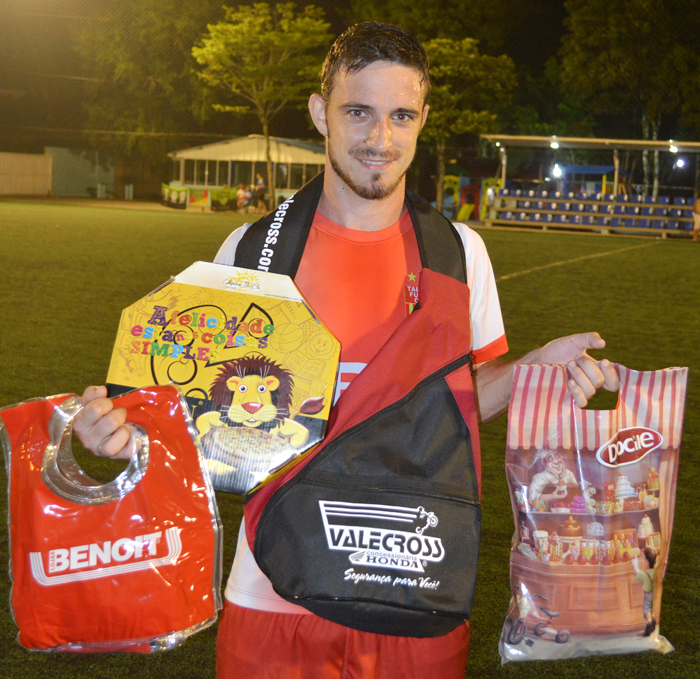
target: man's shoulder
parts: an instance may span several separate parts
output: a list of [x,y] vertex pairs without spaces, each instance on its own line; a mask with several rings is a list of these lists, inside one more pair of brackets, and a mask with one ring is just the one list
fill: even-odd
[[226,239],[219,249],[214,259],[215,263],[230,265],[234,264],[237,247],[246,232],[252,224],[250,223],[245,223],[245,224],[235,229]]
[[490,259],[485,242],[479,233],[467,224],[462,222],[452,222],[454,228],[461,240],[465,253],[467,268],[477,271],[487,271],[491,269]]
[[456,221],[451,223],[462,239],[466,246],[467,244],[476,249],[486,251],[486,246],[482,238],[478,232],[466,223]]

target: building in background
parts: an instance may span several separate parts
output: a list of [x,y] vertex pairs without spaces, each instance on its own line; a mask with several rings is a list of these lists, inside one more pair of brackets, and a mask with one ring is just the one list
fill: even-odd
[[[242,184],[255,187],[257,174],[261,174],[267,183],[267,171],[264,135],[249,135],[248,136],[172,152],[168,155],[173,159],[173,179],[170,183],[170,187],[190,189],[190,197],[207,200],[199,193],[210,189],[232,188]],[[325,146],[319,143],[274,137],[270,137],[270,150],[275,181],[272,204],[276,205],[291,195],[322,170],[325,163]]]
[[51,189],[53,195],[67,197],[84,197],[103,198],[114,197],[115,179],[115,167],[113,163],[100,156],[97,150],[76,149],[53,147],[45,147],[45,153],[53,158],[53,173]]
[[6,153],[0,152],[0,195],[49,195],[52,189],[52,155],[43,154]]

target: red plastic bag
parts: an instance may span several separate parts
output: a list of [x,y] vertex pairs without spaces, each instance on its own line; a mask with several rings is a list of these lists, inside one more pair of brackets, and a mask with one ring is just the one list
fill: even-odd
[[127,408],[127,420],[142,443],[126,470],[106,485],[92,480],[77,464],[71,450],[71,422],[82,405],[78,397],[65,395],[29,401],[0,410],[0,439],[6,452],[10,502],[10,534],[13,614],[19,629],[19,644],[32,650],[99,652],[111,651],[152,652],[174,648],[195,632],[215,622],[220,605],[220,523],[213,491],[193,438],[193,425],[182,394],[171,385],[135,391],[115,400],[117,405]]
[[506,470],[515,522],[510,562],[512,597],[499,646],[502,661],[552,659],[651,650],[667,652],[673,648],[658,630],[663,576],[666,569],[673,522],[678,461],[687,376],[687,367],[640,373],[617,365],[621,385],[617,408],[609,411],[582,410],[576,407],[567,389],[567,374],[564,366],[517,366],[509,411]]

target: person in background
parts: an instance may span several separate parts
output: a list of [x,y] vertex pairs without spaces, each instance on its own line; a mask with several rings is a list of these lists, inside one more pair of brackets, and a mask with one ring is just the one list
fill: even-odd
[[243,211],[245,213],[249,212],[254,205],[254,189],[252,185],[247,185],[244,190]]
[[241,182],[236,192],[237,204],[237,210],[240,212],[245,212],[244,208],[246,191],[245,186],[243,182]]
[[264,180],[261,174],[257,172],[256,177],[255,191],[256,207],[260,209],[267,210],[267,204],[265,199],[267,188]]

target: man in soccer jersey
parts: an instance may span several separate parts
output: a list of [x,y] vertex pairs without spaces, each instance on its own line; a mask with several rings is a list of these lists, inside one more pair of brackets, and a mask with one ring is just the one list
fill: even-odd
[[[315,126],[327,141],[323,190],[295,281],[311,306],[342,344],[338,394],[359,373],[413,308],[406,301],[418,289],[421,264],[415,236],[405,204],[405,176],[415,153],[417,139],[429,113],[429,81],[427,53],[413,36],[398,28],[375,22],[352,26],[334,44],[323,66],[321,93],[310,96],[309,110]],[[470,630],[466,623],[444,636],[422,639],[359,632],[323,619],[279,597],[254,560],[241,527],[238,548],[225,593],[226,600],[217,642],[217,677],[261,677],[319,679],[463,678]],[[470,317],[478,415],[485,422],[507,410],[515,363],[498,360],[507,350],[494,276],[482,239],[464,224],[454,224],[465,248],[470,301]],[[570,374],[569,387],[577,404],[582,407],[598,388],[618,389],[617,376],[609,361],[594,362],[585,351],[604,347],[604,341],[594,332],[557,339],[519,359],[519,363],[566,364]],[[89,387],[83,397],[86,404],[74,427],[84,444],[100,456],[128,457],[126,414],[107,399],[104,387]],[[215,258],[218,263],[233,264],[236,248],[248,226],[241,227],[228,238]]]

